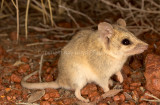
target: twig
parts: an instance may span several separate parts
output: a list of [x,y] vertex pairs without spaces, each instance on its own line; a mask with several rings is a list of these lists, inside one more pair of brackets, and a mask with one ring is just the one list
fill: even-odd
[[17,9],[17,7],[14,1],[12,0],[11,0],[15,8]]
[[12,2],[16,9],[17,17],[17,43],[19,40],[19,11],[18,4],[18,0],[16,0],[16,5],[13,0],[12,1]]
[[17,15],[17,44],[19,40],[19,11],[18,0],[16,0],[16,5],[17,9],[16,7]]
[[[102,2],[108,5],[118,9],[119,10],[120,9],[125,11],[129,11],[129,9],[127,8],[121,7],[123,6],[118,6],[114,4],[113,4],[110,2],[106,0],[101,0]],[[152,11],[146,10],[142,10],[138,8],[136,8],[132,6],[130,9],[133,10],[146,13],[159,14],[160,14],[160,11]]]
[[28,14],[30,2],[30,0],[27,0],[26,15],[25,16],[25,36],[27,40],[28,38]]
[[16,105],[38,105],[40,104],[32,103],[26,103],[22,102],[20,103],[16,103]]
[[41,55],[40,63],[39,74],[39,81],[42,82],[41,77],[42,68],[43,62],[43,56],[45,55]]
[[4,0],[2,0],[1,3],[1,8],[0,12],[2,13],[3,10]]
[[153,102],[160,102],[160,99],[158,97],[154,96],[151,94],[145,93],[145,95],[149,96],[155,99],[151,100],[143,98],[142,100]]
[[86,27],[74,28],[69,28],[59,27],[46,29],[44,28],[32,26],[27,27],[29,28],[40,32],[46,32],[55,30],[60,31],[74,31],[79,30],[90,29],[95,27],[98,25],[93,25],[91,26]]
[[50,17],[51,25],[52,27],[54,23],[53,22],[53,21],[52,9],[51,5],[50,0],[48,0],[49,9],[50,13]]
[[30,46],[41,45],[47,44],[51,44],[59,42],[69,42],[66,40],[52,40],[52,42],[40,42],[28,44],[25,46],[29,46],[28,47]]
[[43,16],[43,20],[44,24],[46,24],[46,20],[44,12],[46,11],[45,8],[43,1],[44,0],[41,0],[41,2],[43,13],[42,11]]
[[59,5],[59,7],[72,12],[83,16],[87,18],[91,23],[95,25],[96,23],[89,17],[85,14],[82,13],[78,11],[76,11],[72,9],[65,7],[61,5]]
[[73,21],[77,27],[77,28],[81,27],[79,25],[74,18],[67,9],[67,13],[68,15]]

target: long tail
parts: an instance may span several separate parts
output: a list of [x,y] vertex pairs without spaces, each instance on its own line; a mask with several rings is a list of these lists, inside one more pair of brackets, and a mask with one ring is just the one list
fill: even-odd
[[31,77],[31,76],[36,74],[38,71],[36,71],[24,77],[21,82],[21,85],[26,88],[31,89],[42,89],[49,88],[53,88],[56,89],[61,87],[57,84],[59,83],[54,82],[50,82],[36,83],[29,83],[25,81]]

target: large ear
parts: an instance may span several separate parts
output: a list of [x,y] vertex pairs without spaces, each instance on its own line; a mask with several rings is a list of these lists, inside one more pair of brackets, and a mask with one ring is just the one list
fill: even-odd
[[106,37],[110,38],[113,34],[113,28],[111,24],[104,22],[100,23],[98,25],[98,31],[100,32],[100,36],[103,38],[107,38]]
[[104,22],[103,22],[99,24],[98,25],[98,30],[101,38],[105,45],[106,49],[110,49],[109,46],[109,39],[114,33],[112,25],[108,23]]
[[117,24],[121,26],[126,27],[126,23],[125,20],[120,18],[120,19],[117,20]]

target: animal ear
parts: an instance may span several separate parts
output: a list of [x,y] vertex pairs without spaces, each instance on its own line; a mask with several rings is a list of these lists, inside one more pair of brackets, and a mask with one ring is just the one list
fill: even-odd
[[100,32],[100,36],[103,38],[107,38],[105,37],[110,38],[113,34],[113,28],[111,24],[104,22],[100,23],[98,25],[98,31]]
[[110,49],[109,46],[109,39],[114,33],[112,25],[108,23],[104,22],[103,22],[99,24],[98,25],[98,30],[100,34],[100,38],[101,38],[105,45],[106,49]]
[[120,26],[126,27],[126,23],[125,20],[120,18],[120,19],[117,20],[117,24]]

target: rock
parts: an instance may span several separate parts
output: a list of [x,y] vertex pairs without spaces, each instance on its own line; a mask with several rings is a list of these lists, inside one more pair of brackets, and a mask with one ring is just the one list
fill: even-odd
[[108,105],[108,104],[104,102],[105,103],[101,102],[97,104],[100,105]]
[[45,76],[45,80],[46,82],[50,82],[53,81],[53,76],[50,74],[46,74]]
[[41,101],[40,105],[50,105],[50,102],[46,101]]
[[29,61],[29,60],[26,56],[22,56],[21,59],[22,62],[28,63]]
[[120,97],[120,99],[122,102],[126,100],[124,99],[126,99],[124,94],[121,94]]
[[157,42],[159,39],[160,41],[160,39],[159,35],[155,34],[146,34],[145,36],[144,34],[144,39],[150,44],[153,42]]
[[97,86],[96,85],[92,83],[93,84],[87,84],[87,86],[86,86],[81,90],[81,94],[84,95],[88,95],[94,91],[97,91]]
[[48,93],[50,98],[59,98],[60,96],[59,92],[55,89],[48,88],[47,90],[46,88],[46,95]]
[[146,84],[145,86],[148,91],[149,91],[154,95],[158,97],[160,97],[160,87],[159,89],[160,85],[160,56],[153,54],[148,54],[145,60],[146,69],[144,74],[146,79]]
[[[76,99],[74,98],[65,98],[62,100],[63,104],[61,105],[74,105],[72,104],[76,102]],[[58,103],[58,105],[59,105],[59,104]]]
[[142,65],[140,61],[141,60],[135,59],[134,59],[132,63],[131,62],[130,67],[134,70],[136,70],[142,67]]
[[143,102],[138,105],[148,105],[147,102]]
[[48,93],[44,95],[43,98],[44,100],[48,100],[50,97]]
[[113,97],[113,100],[116,101],[120,101],[120,97],[117,95]]
[[25,73],[28,69],[29,71],[30,67],[29,64],[23,64],[19,66],[18,71],[20,73]]
[[156,42],[154,45],[155,49],[155,53],[158,55],[160,55],[160,41]]
[[136,83],[131,83],[130,86],[135,87],[140,87],[141,85],[141,83],[139,82],[134,82]]
[[127,74],[127,76],[131,74],[131,69],[128,65],[124,65],[122,69],[122,71],[126,76]]
[[14,74],[12,74],[11,77],[11,81],[14,82],[20,83],[22,78],[18,75]]

